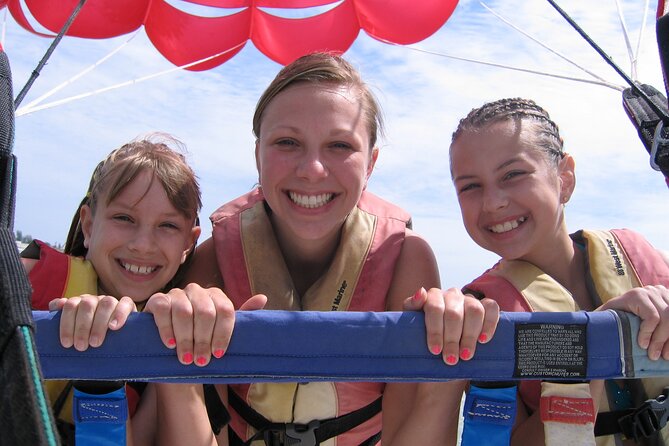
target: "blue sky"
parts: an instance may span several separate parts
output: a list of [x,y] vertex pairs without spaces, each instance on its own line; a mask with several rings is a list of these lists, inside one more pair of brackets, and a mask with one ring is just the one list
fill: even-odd
[[[660,174],[650,169],[647,155],[621,105],[621,92],[601,86],[545,77],[460,61],[415,49],[584,78],[591,77],[505,24],[477,1],[462,0],[442,29],[424,41],[407,48],[380,43],[362,32],[346,55],[374,89],[383,108],[388,129],[369,189],[412,213],[415,230],[429,241],[437,256],[444,286],[462,286],[497,260],[470,241],[462,226],[448,167],[448,145],[457,121],[472,108],[499,97],[518,96],[533,98],[548,110],[562,130],[566,149],[577,161],[577,189],[566,210],[569,229],[631,227],[645,234],[659,249],[669,249],[664,227],[669,218],[668,191]],[[17,117],[14,151],[18,158],[18,186],[15,229],[52,243],[64,242],[73,212],[85,191],[92,169],[108,152],[131,139],[151,131],[168,131],[188,145],[188,157],[200,178],[204,197],[202,241],[211,233],[207,217],[223,203],[249,190],[257,182],[250,120],[258,97],[280,67],[248,43],[241,53],[214,70],[194,73],[178,71],[111,91]],[[544,43],[612,83],[622,85],[622,80],[544,0],[493,0],[486,5]],[[150,75],[173,67],[154,49],[141,29],[119,53],[45,102],[76,95]],[[63,39],[23,103],[27,104],[105,56],[130,36],[106,40]],[[591,2],[560,0],[560,4],[605,49],[622,68],[629,72],[630,64],[614,0]],[[4,44],[12,69],[16,95],[48,47],[49,40],[29,34],[7,17]],[[664,90],[654,32],[654,5],[651,4],[638,61],[638,80]],[[644,1],[621,1],[634,48],[642,24]]]

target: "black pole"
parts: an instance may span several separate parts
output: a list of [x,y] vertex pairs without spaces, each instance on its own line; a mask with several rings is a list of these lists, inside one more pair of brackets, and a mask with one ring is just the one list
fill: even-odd
[[613,62],[612,58],[597,45],[590,37],[567,13],[556,4],[554,0],[547,0],[563,17],[597,52],[630,86],[637,95],[643,98],[648,105],[661,119],[665,125],[669,125],[669,116],[654,103],[652,101],[624,71]]
[[14,102],[14,107],[16,110],[39,75],[42,69],[48,60],[58,44],[67,31],[82,8],[86,0],[80,0],[70,16],[63,26],[61,30],[51,44],[42,58],[26,83],[15,99]]

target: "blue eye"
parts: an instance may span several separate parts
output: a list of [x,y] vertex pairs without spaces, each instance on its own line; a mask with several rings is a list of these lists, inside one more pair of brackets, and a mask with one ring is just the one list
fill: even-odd
[[112,217],[112,219],[123,222],[131,222],[133,221],[131,217],[127,215],[122,214],[120,215],[116,215]]

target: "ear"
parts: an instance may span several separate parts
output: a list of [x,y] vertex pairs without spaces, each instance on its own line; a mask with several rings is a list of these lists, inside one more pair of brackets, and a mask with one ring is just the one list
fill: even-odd
[[256,139],[255,144],[255,155],[256,167],[260,178],[261,167],[259,153],[259,139]]
[[368,180],[372,173],[379,154],[379,150],[378,147],[374,147],[371,152],[370,160],[369,164],[367,168],[366,179]]
[[90,248],[89,247],[89,240],[91,236],[93,223],[94,218],[93,213],[89,205],[85,204],[80,207],[80,225],[84,238],[83,244],[86,249]]
[[559,161],[558,169],[558,173],[560,181],[560,202],[564,203],[568,202],[575,188],[576,181],[575,172],[575,159],[570,155],[565,153],[563,159]]
[[189,254],[195,247],[198,239],[201,233],[201,229],[200,226],[194,226],[191,230],[189,235],[186,239],[184,246],[184,251],[183,249],[181,260],[181,264],[183,264]]

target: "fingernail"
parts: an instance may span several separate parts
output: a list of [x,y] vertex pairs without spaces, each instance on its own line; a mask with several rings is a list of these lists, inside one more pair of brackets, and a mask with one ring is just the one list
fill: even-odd
[[416,301],[420,300],[420,299],[422,296],[422,292],[423,288],[421,288],[417,290],[413,297],[413,300]]
[[660,356],[661,353],[659,349],[655,349],[650,351],[650,355],[649,356],[651,360],[657,360],[661,357]]
[[184,363],[189,364],[193,362],[193,355],[190,353],[185,353],[183,356],[183,362],[186,362]]
[[471,358],[472,356],[472,354],[470,350],[466,348],[464,350],[463,348],[460,354],[460,358],[464,359],[462,360],[467,360]]
[[219,358],[220,358],[224,355],[225,351],[226,350],[220,349],[216,349],[213,353],[214,357]]
[[451,354],[446,358],[446,363],[449,365],[455,365],[457,362],[457,358],[456,356]]
[[117,328],[119,322],[118,321],[117,319],[114,319],[110,321],[109,325],[110,329],[116,329],[116,326]]
[[168,346],[172,347],[176,345],[176,340],[174,338],[170,338],[169,340],[168,338],[167,344],[168,342]]
[[202,356],[198,357],[196,361],[198,365],[205,365],[206,361],[207,360],[203,357]]
[[479,342],[481,343],[485,343],[488,339],[487,335],[485,333],[481,333],[478,339]]
[[441,347],[438,345],[434,345],[430,347],[430,351],[434,354],[436,355],[441,353]]
[[89,344],[94,347],[96,347],[100,345],[99,337],[93,336],[89,339]]

